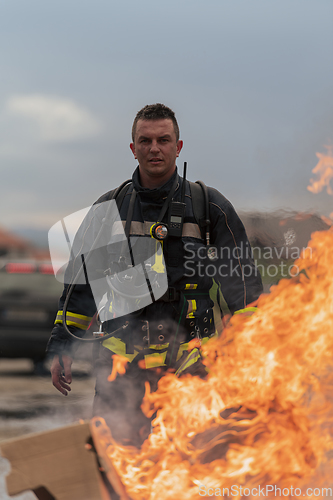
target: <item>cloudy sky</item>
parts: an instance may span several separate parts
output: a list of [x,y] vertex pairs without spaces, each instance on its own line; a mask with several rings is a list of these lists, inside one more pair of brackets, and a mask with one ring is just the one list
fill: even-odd
[[88,206],[102,194],[131,176],[136,164],[129,149],[131,125],[136,112],[147,103],[162,102],[173,108],[179,121],[184,147],[178,163],[182,170],[183,161],[188,161],[188,177],[192,180],[201,179],[219,189],[240,210],[272,211],[279,208],[312,211],[327,215],[333,212],[333,196],[324,191],[316,194],[306,190],[318,159],[316,153],[327,153],[325,146],[333,145],[333,0],[171,0],[164,2],[153,0],[56,0],[0,0],[0,128],[1,202],[0,225],[15,228],[21,227],[48,228],[61,217]]

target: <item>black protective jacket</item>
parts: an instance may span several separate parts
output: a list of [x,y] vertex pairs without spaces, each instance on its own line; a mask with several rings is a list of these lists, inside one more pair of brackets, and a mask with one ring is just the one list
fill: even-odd
[[[149,321],[156,324],[168,319],[177,324],[186,322],[189,330],[196,324],[204,326],[200,321],[212,309],[213,302],[209,294],[214,280],[218,284],[231,313],[244,310],[251,303],[257,299],[262,292],[262,282],[253,260],[251,250],[244,227],[230,202],[214,188],[208,187],[209,202],[210,234],[211,245],[215,248],[217,259],[212,261],[207,258],[207,248],[197,221],[194,216],[190,188],[187,181],[185,192],[186,211],[181,238],[168,238],[163,244],[163,251],[166,267],[169,288],[178,292],[173,301],[156,301],[143,308],[140,315],[134,318],[138,322]],[[126,221],[133,189],[137,191],[130,227],[130,237],[152,241],[150,230],[151,226],[158,221],[164,203],[177,176],[178,182],[173,198],[180,202],[183,180],[176,171],[166,184],[156,189],[143,188],[140,184],[138,167],[133,174],[132,181],[120,207],[120,221],[110,223],[110,232],[120,223],[124,228]],[[96,298],[92,292],[93,285],[88,282],[81,282],[76,286],[69,302],[66,317],[69,328],[81,337],[96,312]],[[66,284],[59,303],[59,312],[48,346],[48,353],[70,353],[73,342],[62,326],[62,308],[69,288]],[[102,276],[115,260],[116,245],[109,245],[108,233],[92,258],[96,271],[96,279]],[[103,220],[99,208],[103,202],[111,198],[112,191],[102,196],[92,208],[89,224],[95,237]],[[112,342],[105,341],[104,345],[114,352],[119,352]],[[112,331],[115,325],[110,321],[106,323],[108,331]],[[129,330],[121,338],[127,344]],[[155,345],[162,342],[158,340],[158,331],[154,338]],[[134,353],[133,346],[128,349],[130,356]],[[168,212],[165,213],[164,222],[168,221]],[[184,296],[186,301],[186,310],[184,315]],[[87,229],[81,229],[81,235]]]

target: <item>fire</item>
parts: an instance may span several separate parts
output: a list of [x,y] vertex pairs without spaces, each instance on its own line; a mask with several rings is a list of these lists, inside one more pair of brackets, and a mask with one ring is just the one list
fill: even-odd
[[317,193],[321,192],[324,188],[326,186],[327,193],[330,195],[333,195],[333,190],[331,186],[330,187],[330,182],[333,177],[333,150],[332,146],[326,146],[328,153],[326,154],[316,153],[316,155],[319,159],[319,161],[312,171],[313,173],[318,174],[318,180],[310,179],[310,185],[306,188],[313,193]]
[[112,371],[110,375],[108,377],[108,381],[112,381],[116,379],[117,375],[117,374],[121,375],[125,374],[126,370],[126,366],[129,361],[126,357],[119,355],[113,354],[115,355],[112,355],[113,362],[112,367]]
[[130,498],[138,500],[201,499],[210,488],[208,497],[217,499],[224,488],[236,492],[235,498],[240,498],[239,487],[256,488],[260,485],[273,485],[277,488],[301,488],[301,497],[310,498],[306,487],[319,488],[330,486],[330,469],[331,464],[333,410],[331,392],[333,373],[331,369],[333,346],[333,272],[332,263],[333,229],[326,232],[315,233],[303,256],[295,264],[302,273],[291,280],[282,280],[269,295],[260,298],[258,311],[250,318],[234,317],[221,338],[207,343],[203,348],[205,363],[209,370],[207,380],[189,376],[178,378],[169,372],[160,381],[158,391],[151,393],[148,386],[143,406],[147,416],[157,410],[157,415],[153,423],[153,431],[140,450],[121,446],[111,439],[105,451],[118,472]]

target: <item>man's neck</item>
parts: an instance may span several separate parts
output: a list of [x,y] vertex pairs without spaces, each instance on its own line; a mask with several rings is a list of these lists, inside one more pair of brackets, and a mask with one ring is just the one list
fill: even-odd
[[150,176],[145,173],[141,171],[140,166],[139,167],[139,172],[140,182],[141,186],[150,189],[155,189],[160,187],[164,185],[173,175],[176,169],[176,165],[171,173],[169,171],[166,175],[162,176]]

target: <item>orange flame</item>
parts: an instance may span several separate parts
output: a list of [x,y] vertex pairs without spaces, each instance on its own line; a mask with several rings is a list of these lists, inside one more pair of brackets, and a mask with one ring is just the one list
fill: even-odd
[[112,357],[113,360],[112,371],[111,373],[106,380],[111,381],[115,380],[118,374],[123,375],[124,375],[126,371],[126,367],[129,360],[123,356],[114,354]]
[[319,177],[318,180],[310,179],[310,185],[306,188],[313,193],[318,193],[322,191],[326,185],[327,194],[333,195],[333,190],[331,186],[330,187],[330,182],[333,177],[333,157],[332,146],[326,146],[328,154],[315,153],[319,160],[319,161],[312,171],[313,173],[318,174]]
[[[207,343],[203,348],[205,363],[209,370],[207,380],[189,376],[178,378],[169,373],[160,380],[158,391],[153,393],[147,390],[142,408],[148,416],[157,411],[152,433],[139,451],[112,443],[105,452],[117,470],[129,496],[138,500],[202,499],[210,487],[210,498],[220,497],[223,488],[256,488],[265,484],[281,488],[301,488],[303,498],[311,498],[307,488],[329,487],[332,467],[332,440],[333,418],[332,391],[333,373],[331,368],[333,347],[333,229],[328,231],[314,234],[309,246],[295,264],[302,272],[296,279],[280,281],[271,294],[260,297],[258,311],[251,318],[234,317],[221,338]],[[241,496],[238,490],[235,496],[238,500]]]

